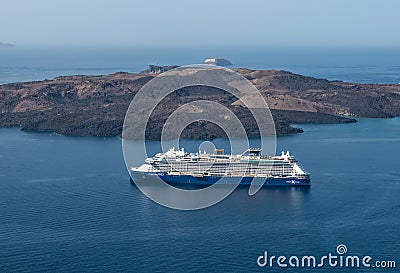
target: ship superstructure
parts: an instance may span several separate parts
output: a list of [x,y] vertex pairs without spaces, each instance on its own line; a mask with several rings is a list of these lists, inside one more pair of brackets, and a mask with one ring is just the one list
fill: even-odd
[[261,149],[257,148],[250,148],[245,153],[236,155],[230,154],[225,154],[223,149],[215,149],[213,153],[200,152],[194,153],[187,153],[184,149],[178,150],[172,148],[165,153],[159,153],[152,157],[145,160],[145,164],[139,167],[131,169],[132,179],[145,179],[150,175],[156,175],[160,177],[165,181],[169,183],[195,184],[208,185],[216,183],[220,178],[224,177],[225,183],[229,183],[229,179],[234,177],[236,182],[238,177],[242,178],[241,184],[248,184],[256,182],[266,185],[283,185],[310,186],[310,175],[303,170],[295,158],[288,151],[283,153],[279,156],[267,156],[261,154]]

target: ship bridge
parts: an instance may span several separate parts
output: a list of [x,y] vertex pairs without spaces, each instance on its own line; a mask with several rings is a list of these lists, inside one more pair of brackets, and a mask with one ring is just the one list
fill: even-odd
[[261,154],[261,150],[263,149],[259,148],[256,148],[252,147],[248,149],[241,155],[245,155],[247,154],[251,156],[260,156]]

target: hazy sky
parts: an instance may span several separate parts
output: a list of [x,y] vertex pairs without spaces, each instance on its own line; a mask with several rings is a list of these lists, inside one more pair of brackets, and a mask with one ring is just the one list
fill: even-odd
[[146,46],[151,45],[174,46],[178,45],[191,46],[215,45],[234,46],[324,46],[328,45],[379,46],[400,46],[400,0],[290,0],[229,1],[207,0],[196,1],[186,0],[143,1],[127,0],[98,0],[94,1],[74,0],[0,0],[0,41],[14,44],[18,46],[40,45],[87,46]]

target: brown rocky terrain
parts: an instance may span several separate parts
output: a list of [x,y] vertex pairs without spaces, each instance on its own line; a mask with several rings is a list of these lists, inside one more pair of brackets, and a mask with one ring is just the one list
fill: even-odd
[[[142,73],[125,73],[121,72],[110,75],[98,76],[64,76],[48,80],[33,82],[4,84],[0,86],[0,127],[20,126],[23,130],[55,132],[66,135],[93,136],[115,136],[121,134],[125,114],[130,102],[141,87],[155,76],[158,69],[153,68]],[[295,123],[340,123],[355,122],[355,120],[343,116],[391,118],[400,115],[400,85],[390,84],[361,84],[331,81],[298,75],[286,71],[235,69],[252,82],[262,93],[271,109],[275,122],[278,135],[298,133],[303,131],[289,125]],[[191,87],[182,89],[167,97],[153,112],[147,131],[150,139],[159,138],[163,124],[170,113],[180,105],[200,98],[219,102],[227,106],[242,120],[249,135],[254,136],[258,134],[256,125],[246,109],[233,97],[220,90],[207,87]],[[198,122],[189,126],[183,133],[184,138],[210,138],[224,136],[223,132],[212,124],[205,122]]]

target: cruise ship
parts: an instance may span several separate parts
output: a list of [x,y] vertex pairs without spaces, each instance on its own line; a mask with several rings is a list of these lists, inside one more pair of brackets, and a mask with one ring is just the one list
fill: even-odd
[[217,183],[220,179],[223,184],[236,183],[240,179],[240,185],[260,184],[263,186],[310,186],[310,175],[299,164],[294,156],[290,155],[289,151],[283,153],[279,156],[267,156],[261,154],[261,149],[257,148],[251,148],[242,154],[225,154],[223,149],[214,149],[213,153],[200,152],[196,153],[188,153],[184,149],[178,150],[172,148],[164,153],[158,153],[154,156],[146,159],[144,164],[139,167],[131,167],[131,178],[134,182],[138,180],[151,182],[152,178],[156,175],[169,184],[173,185],[176,184],[208,186]]

